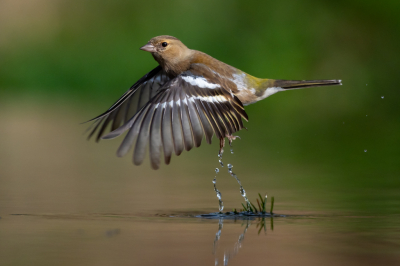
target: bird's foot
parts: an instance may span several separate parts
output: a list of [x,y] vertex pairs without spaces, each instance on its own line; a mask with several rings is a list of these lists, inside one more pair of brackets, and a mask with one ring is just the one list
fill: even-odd
[[242,139],[238,136],[228,135],[227,133],[226,138],[228,138],[229,144],[231,147],[233,140],[236,140],[236,138]]
[[[230,147],[232,144],[233,140],[236,140],[236,138],[242,139],[238,136],[235,136],[227,134],[226,135],[225,137],[228,139]],[[220,146],[219,155],[223,156],[222,155],[224,151],[223,149],[225,145],[225,138],[221,138],[220,141]]]

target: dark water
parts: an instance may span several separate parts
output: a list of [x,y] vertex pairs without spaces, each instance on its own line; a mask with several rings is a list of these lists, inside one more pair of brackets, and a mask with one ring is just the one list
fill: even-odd
[[[234,143],[234,154],[225,152],[223,162],[232,164],[251,201],[255,202],[258,193],[276,197],[274,213],[286,215],[282,217],[249,220],[215,219],[196,218],[196,215],[218,211],[218,203],[212,183],[216,167],[220,168],[217,181],[226,210],[239,209],[244,201],[239,192],[239,185],[217,161],[218,144],[206,146],[174,158],[171,165],[158,171],[149,170],[148,165],[133,167],[128,156],[122,159],[114,157],[119,140],[98,144],[87,142],[82,134],[85,126],[78,125],[84,110],[61,103],[58,108],[21,102],[2,106],[2,133],[0,155],[0,265],[266,265],[400,265],[400,231],[398,169],[392,160],[382,164],[377,154],[372,151],[335,150],[334,144],[326,143],[331,152],[310,147],[297,154],[300,145],[308,145],[283,136],[289,142],[278,150],[280,138],[270,141],[269,150],[259,149],[250,150],[249,146],[254,145],[252,131],[241,133],[242,139]],[[318,154],[313,163],[309,159],[313,153]],[[344,156],[353,158],[346,161]],[[282,128],[273,129],[279,132]]]

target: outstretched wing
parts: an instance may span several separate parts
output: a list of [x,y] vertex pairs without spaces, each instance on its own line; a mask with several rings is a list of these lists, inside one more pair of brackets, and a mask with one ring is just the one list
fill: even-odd
[[124,156],[136,142],[132,160],[136,165],[140,165],[144,159],[147,145],[149,145],[151,163],[152,169],[158,169],[160,164],[161,150],[163,150],[165,163],[169,164],[173,151],[177,155],[181,154],[184,149],[188,151],[194,147],[199,147],[204,135],[207,142],[211,144],[211,139],[214,133],[218,139],[222,139],[243,128],[242,118],[248,119],[241,102],[234,94],[223,88],[220,78],[204,65],[196,64],[187,71],[168,81],[150,101],[146,104],[124,125],[103,137],[107,139],[116,137],[129,130],[118,150],[117,155]]
[[107,129],[107,126],[111,124],[111,132],[127,122],[131,118],[151,99],[157,94],[160,88],[170,79],[159,65],[140,79],[113,104],[107,111],[87,122],[94,121],[94,122],[89,129],[90,131],[88,138],[90,138],[97,132],[96,141],[99,141]]

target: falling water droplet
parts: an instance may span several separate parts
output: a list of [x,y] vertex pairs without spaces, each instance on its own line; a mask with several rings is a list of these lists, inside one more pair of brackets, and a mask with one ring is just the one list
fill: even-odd
[[219,169],[217,167],[215,170],[216,173],[219,173]]
[[229,173],[232,174],[232,167],[234,167],[230,164],[227,164],[228,170]]
[[222,212],[224,208],[223,202],[220,200],[219,201],[219,211]]
[[221,193],[219,191],[216,193],[219,200],[221,200]]
[[246,192],[242,186],[240,186],[240,191],[242,196],[245,197],[246,197]]
[[233,149],[230,149],[231,154],[235,154],[234,153]]
[[367,149],[364,149],[364,152],[367,152]]
[[240,186],[241,186],[241,182],[237,177],[237,175],[231,172],[231,174],[237,181]]
[[214,183],[212,184],[216,184],[216,178],[214,178],[212,182]]
[[381,96],[381,99],[384,99],[384,96]]

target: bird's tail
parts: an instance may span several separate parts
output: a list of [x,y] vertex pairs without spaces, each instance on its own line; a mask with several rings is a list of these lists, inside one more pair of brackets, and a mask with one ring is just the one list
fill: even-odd
[[341,80],[273,80],[272,84],[270,84],[271,87],[275,87],[285,89],[297,89],[311,87],[323,86],[338,85],[342,85]]

